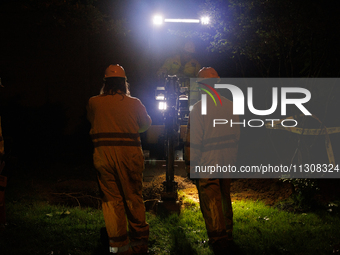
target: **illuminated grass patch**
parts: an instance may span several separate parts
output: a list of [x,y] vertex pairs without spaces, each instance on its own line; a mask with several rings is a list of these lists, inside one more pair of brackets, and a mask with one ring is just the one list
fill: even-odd
[[[0,254],[53,254],[83,254],[88,255],[102,254],[105,250],[100,239],[100,231],[105,226],[101,210],[85,208],[58,206],[53,206],[44,201],[24,199],[19,202],[9,201],[7,205],[7,215],[8,225],[5,230],[0,232]],[[340,221],[338,212],[324,210],[312,213],[291,213],[267,206],[263,202],[237,201],[233,203],[234,213],[234,240],[240,251],[244,254],[331,254],[340,243]],[[180,215],[171,215],[167,217],[160,217],[147,212],[147,220],[150,225],[150,254],[213,254],[209,247],[205,224],[198,203],[180,193],[180,197],[184,200],[187,207],[183,209]]]

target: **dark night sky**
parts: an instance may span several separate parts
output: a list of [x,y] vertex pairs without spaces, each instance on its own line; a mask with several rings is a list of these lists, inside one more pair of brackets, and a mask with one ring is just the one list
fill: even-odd
[[[197,18],[198,5],[199,1],[140,1],[136,0],[122,1],[106,1],[96,2],[99,10],[115,19],[125,19],[130,33],[125,37],[116,37],[108,32],[93,36],[89,36],[81,31],[66,31],[47,27],[42,24],[37,25],[40,13],[34,13],[19,3],[7,2],[1,9],[1,41],[0,76],[6,89],[1,92],[0,99],[3,115],[9,114],[8,110],[13,104],[36,108],[47,104],[59,104],[65,109],[69,125],[64,130],[68,135],[77,131],[77,127],[81,122],[80,118],[84,113],[84,105],[89,97],[98,93],[101,86],[102,76],[106,66],[112,63],[118,63],[124,66],[130,83],[132,93],[145,101],[153,91],[149,91],[153,85],[152,80],[158,67],[166,57],[176,52],[184,43],[184,39],[168,35],[165,28],[153,30],[152,23],[152,18],[155,13],[161,13],[166,17],[173,18],[177,17],[192,18]],[[197,44],[197,51],[201,53],[196,56],[201,62],[207,55],[204,45]]]
[[[103,31],[99,34],[91,35],[82,30],[70,30],[39,23],[39,18],[44,17],[44,13],[34,12],[26,8],[18,1],[9,1],[3,2],[0,11],[0,76],[5,87],[0,92],[0,113],[2,117],[3,130],[5,137],[15,137],[19,140],[23,140],[29,137],[39,137],[43,140],[49,140],[53,135],[57,138],[61,135],[88,135],[88,124],[85,117],[85,108],[88,98],[99,93],[105,68],[110,64],[120,63],[125,68],[131,87],[132,95],[139,97],[151,113],[153,106],[150,99],[154,97],[155,77],[155,72],[165,59],[184,45],[185,39],[165,33],[167,27],[155,29],[152,25],[152,16],[156,13],[160,13],[169,18],[198,18],[199,5],[205,0],[196,1],[192,0],[181,1],[131,0],[124,1],[102,0],[95,3],[99,10],[115,19],[125,19],[130,33],[126,36],[116,36],[111,32]],[[202,66],[213,66],[222,77],[237,77],[234,62],[222,54],[206,52],[207,43],[196,39],[196,57],[200,62]],[[194,29],[200,29],[199,26],[191,25]],[[340,24],[331,24],[335,26]]]
[[[89,131],[85,108],[88,98],[99,93],[105,68],[110,64],[120,63],[125,68],[131,88],[132,95],[140,98],[151,113],[153,105],[149,101],[154,97],[155,73],[160,64],[170,55],[184,45],[184,39],[167,35],[165,27],[154,32],[152,28],[152,17],[154,13],[161,13],[170,18],[180,17],[189,18],[196,18],[197,1],[140,1],[136,0],[122,1],[99,1],[95,4],[100,10],[114,19],[125,19],[130,33],[126,36],[116,36],[111,32],[103,31],[98,34],[90,35],[81,29],[75,30],[55,26],[51,23],[41,21],[49,20],[50,14],[25,7],[25,3],[32,1],[6,1],[1,3],[0,12],[0,77],[5,88],[0,91],[0,112],[5,140],[12,141],[7,143],[7,148],[12,147],[16,152],[25,154],[27,150],[23,144],[30,144],[32,154],[37,148],[44,152],[51,148],[52,154],[61,147],[66,148],[61,137],[66,136],[77,136],[81,142]],[[197,45],[198,52],[203,51],[195,56],[201,61],[208,55],[203,46]]]

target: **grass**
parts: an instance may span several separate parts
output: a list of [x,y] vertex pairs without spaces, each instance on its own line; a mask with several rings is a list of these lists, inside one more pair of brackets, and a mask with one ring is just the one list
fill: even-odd
[[234,221],[235,228],[234,231],[235,241],[246,254],[332,254],[334,246],[340,244],[340,230],[338,227],[340,224],[339,214],[325,211],[320,211],[317,213],[290,213],[266,206],[260,202],[253,202],[241,201],[234,204],[234,212],[235,216]]
[[206,233],[204,221],[202,215],[198,206],[194,206],[183,210],[180,215],[174,214],[164,218],[149,214],[148,215],[148,222],[150,225],[150,242],[151,246],[150,251],[155,254],[211,254],[208,245],[208,238]]
[[104,224],[101,211],[89,208],[84,209],[76,208],[68,208],[61,206],[52,206],[47,203],[37,202],[32,203],[9,203],[7,207],[8,220],[9,224],[5,231],[1,237],[0,254],[80,254],[93,254],[97,247],[100,247],[100,229]]
[[[88,208],[70,207],[51,205],[39,196],[35,195],[17,199],[10,195],[7,200],[7,216],[8,226],[0,234],[0,255],[35,254],[41,255],[54,254],[90,255],[102,254],[104,250],[100,237],[101,230],[104,226],[103,214],[99,209]],[[259,201],[237,201],[233,203],[234,213],[234,236],[235,242],[243,254],[300,254],[332,254],[333,250],[340,244],[340,221],[339,212],[335,210],[331,212],[326,210],[310,213],[293,213],[280,210],[276,208],[267,206]],[[187,206],[179,215],[171,215],[167,217],[159,217],[147,212],[147,220],[150,225],[150,240],[149,245],[151,254],[213,254],[208,245],[208,239],[203,218],[197,203],[186,196],[182,191],[180,195]]]

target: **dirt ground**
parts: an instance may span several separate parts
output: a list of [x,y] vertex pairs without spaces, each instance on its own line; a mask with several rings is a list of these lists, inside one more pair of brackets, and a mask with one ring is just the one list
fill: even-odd
[[[268,205],[273,205],[279,201],[287,199],[292,194],[293,190],[292,186],[288,182],[284,183],[277,179],[233,179],[231,185],[231,195],[232,201],[242,200],[247,199],[256,201],[257,200],[263,201]],[[152,182],[144,183],[144,189],[143,194],[145,200],[151,200],[156,198],[162,191],[162,183],[165,179],[165,175],[161,175],[154,179]],[[186,195],[195,201],[199,201],[196,187],[193,182],[186,178],[175,176],[175,180],[178,184],[178,189],[183,191]]]
[[[56,182],[50,183],[34,181],[34,187],[40,194],[44,194],[45,198],[52,204],[63,204],[73,206],[79,206],[84,207],[88,206],[97,208],[101,208],[100,192],[96,181],[92,180],[66,179],[62,179]],[[231,197],[232,201],[245,200],[262,201],[269,206],[273,206],[279,202],[287,199],[293,194],[293,186],[288,182],[283,182],[278,179],[233,179],[231,185]],[[151,182],[143,182],[143,197],[147,208],[151,208],[160,198],[163,188],[162,184],[165,180],[165,175],[156,176]],[[196,186],[191,180],[179,176],[175,176],[175,180],[178,184],[178,190],[184,192],[186,196],[197,202],[199,202]],[[338,182],[332,185],[326,181],[319,186],[324,185],[321,189],[328,191],[320,194],[321,200],[326,203],[332,200],[334,194],[339,194],[340,190],[340,186]]]

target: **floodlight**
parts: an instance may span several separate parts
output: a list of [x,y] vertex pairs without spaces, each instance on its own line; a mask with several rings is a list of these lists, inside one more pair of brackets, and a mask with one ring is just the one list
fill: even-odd
[[165,100],[165,87],[157,87],[155,93],[155,99],[159,101],[161,101]]
[[153,24],[156,25],[161,25],[163,22],[163,17],[159,15],[155,15],[153,18]]
[[197,19],[165,19],[164,22],[177,23],[198,23],[201,22]]
[[210,23],[210,18],[206,16],[201,18],[201,23],[204,25],[206,25]]
[[159,110],[166,110],[167,106],[166,102],[159,102]]

